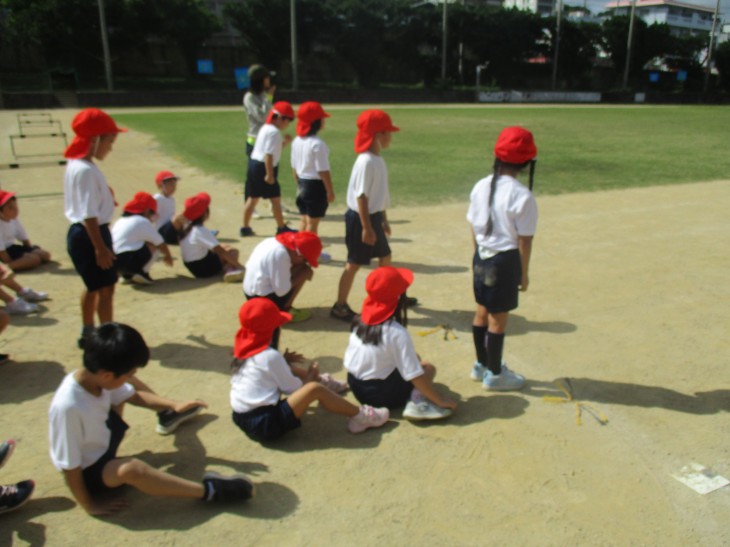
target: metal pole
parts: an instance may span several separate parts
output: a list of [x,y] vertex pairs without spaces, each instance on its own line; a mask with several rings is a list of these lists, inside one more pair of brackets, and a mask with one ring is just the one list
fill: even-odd
[[295,0],[290,0],[290,9],[291,31],[291,52],[292,74],[292,85],[294,91],[298,90],[298,70],[297,47],[296,20],[296,13]]
[[442,56],[441,77],[442,81],[446,81],[447,38],[447,2],[448,1],[444,0],[443,4],[442,27]]
[[720,0],[717,0],[710,37],[704,81],[704,93],[707,93],[709,86],[709,82],[711,70],[714,45],[714,39],[719,17]]
[[104,0],[98,0],[99,15],[100,21],[102,43],[104,60],[107,85],[108,92],[113,92],[113,83],[112,70],[107,29],[104,6]]
[[634,29],[635,10],[636,0],[631,0],[630,18],[628,35],[627,42],[627,48],[625,66],[624,74],[623,79],[623,89],[628,88],[628,80],[629,76],[630,60],[632,52],[633,33]]
[[552,89],[555,90],[557,86],[557,78],[558,68],[559,52],[561,33],[562,5],[562,0],[557,0],[556,11],[556,32],[554,48],[554,54],[552,76]]

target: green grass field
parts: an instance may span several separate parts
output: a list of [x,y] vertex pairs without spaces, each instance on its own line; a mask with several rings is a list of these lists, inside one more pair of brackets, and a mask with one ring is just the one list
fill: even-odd
[[[392,147],[383,153],[389,168],[393,204],[433,203],[465,199],[474,183],[491,172],[492,148],[499,131],[507,125],[522,125],[533,131],[539,151],[535,190],[539,195],[715,180],[729,177],[726,158],[730,125],[730,108],[710,106],[523,107],[501,106],[450,107],[404,106],[386,109],[402,130],[394,136]],[[164,112],[116,115],[119,122],[133,129],[154,135],[166,153],[207,172],[242,182],[245,178],[245,115],[242,111]],[[339,107],[330,109],[332,114],[320,135],[328,143],[336,193],[343,196],[355,156],[353,149],[356,116],[365,106]],[[280,178],[285,196],[294,194],[287,191],[287,184],[291,184],[289,154],[286,148],[280,166]],[[287,131],[294,134],[293,123]]]

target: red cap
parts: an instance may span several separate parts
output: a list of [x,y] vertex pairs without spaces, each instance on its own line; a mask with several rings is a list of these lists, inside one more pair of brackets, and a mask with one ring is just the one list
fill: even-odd
[[73,120],[71,126],[76,135],[71,143],[66,149],[64,156],[70,159],[77,159],[87,157],[91,146],[91,139],[100,135],[115,134],[128,131],[127,129],[118,127],[112,118],[100,109],[92,108],[88,108],[77,114]]
[[164,170],[158,173],[155,178],[156,183],[158,187],[162,185],[163,182],[172,179],[177,180],[181,179],[170,171]]
[[275,329],[290,321],[292,317],[290,313],[280,311],[278,307],[269,298],[255,297],[245,302],[239,309],[239,320],[241,327],[236,334],[234,344],[234,356],[238,359],[245,359],[259,353],[269,347]]
[[517,165],[525,163],[533,159],[537,156],[537,150],[532,133],[522,127],[514,126],[505,128],[500,134],[494,148],[494,153],[497,158],[503,162]]
[[321,104],[314,101],[309,101],[301,104],[297,112],[298,122],[297,121],[296,134],[299,136],[306,136],[309,132],[311,128],[311,124],[315,121],[330,117],[329,113],[325,112]]
[[357,123],[358,131],[355,138],[355,152],[360,153],[367,151],[372,144],[373,139],[376,133],[383,132],[396,132],[401,129],[393,125],[390,116],[382,110],[365,110],[358,116]]
[[133,214],[142,214],[149,210],[156,212],[157,210],[157,203],[153,196],[145,192],[137,192],[132,199],[124,205],[124,211]]
[[267,117],[266,122],[268,124],[272,123],[274,115],[278,115],[284,117],[294,120],[296,116],[295,115],[292,105],[288,102],[284,101],[280,101],[273,104],[273,108],[269,113]]
[[275,236],[278,242],[285,246],[288,249],[295,252],[304,257],[309,264],[314,268],[318,267],[318,259],[322,250],[322,244],[320,239],[315,233],[304,231],[298,232],[285,232]]
[[203,216],[208,209],[211,201],[210,195],[204,192],[200,192],[194,196],[187,198],[184,203],[184,209],[183,216],[190,221],[194,221]]
[[362,321],[368,325],[376,325],[382,323],[394,314],[400,297],[413,282],[414,276],[413,271],[403,268],[397,268],[390,266],[384,266],[378,268],[369,274],[366,280],[366,289],[368,296],[364,299],[361,316]]
[[9,200],[15,196],[16,196],[16,193],[2,190],[0,190],[0,207],[4,206]]

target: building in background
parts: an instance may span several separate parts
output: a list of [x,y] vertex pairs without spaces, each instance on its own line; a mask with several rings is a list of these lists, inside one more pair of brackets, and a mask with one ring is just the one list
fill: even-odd
[[[650,25],[656,23],[668,25],[673,36],[708,36],[712,29],[714,9],[709,7],[689,4],[672,0],[636,0],[636,15]],[[606,4],[606,10],[613,15],[629,15],[631,8],[631,0],[615,0]]]

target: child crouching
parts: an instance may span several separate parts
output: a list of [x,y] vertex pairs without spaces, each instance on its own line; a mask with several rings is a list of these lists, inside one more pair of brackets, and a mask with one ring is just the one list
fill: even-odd
[[[271,300],[264,298],[254,298],[243,304],[239,312],[240,328],[235,336],[230,397],[234,423],[250,438],[259,442],[272,441],[301,426],[300,418],[311,404],[317,400],[327,411],[348,417],[348,430],[353,433],[360,433],[369,428],[381,426],[389,420],[389,411],[385,408],[375,408],[365,405],[358,408],[316,380],[318,373],[316,367],[311,367],[303,379],[296,377],[286,360],[291,354],[284,355],[269,346],[274,330],[291,320],[291,314],[279,310]],[[282,393],[289,396],[285,399],[281,398]]]

